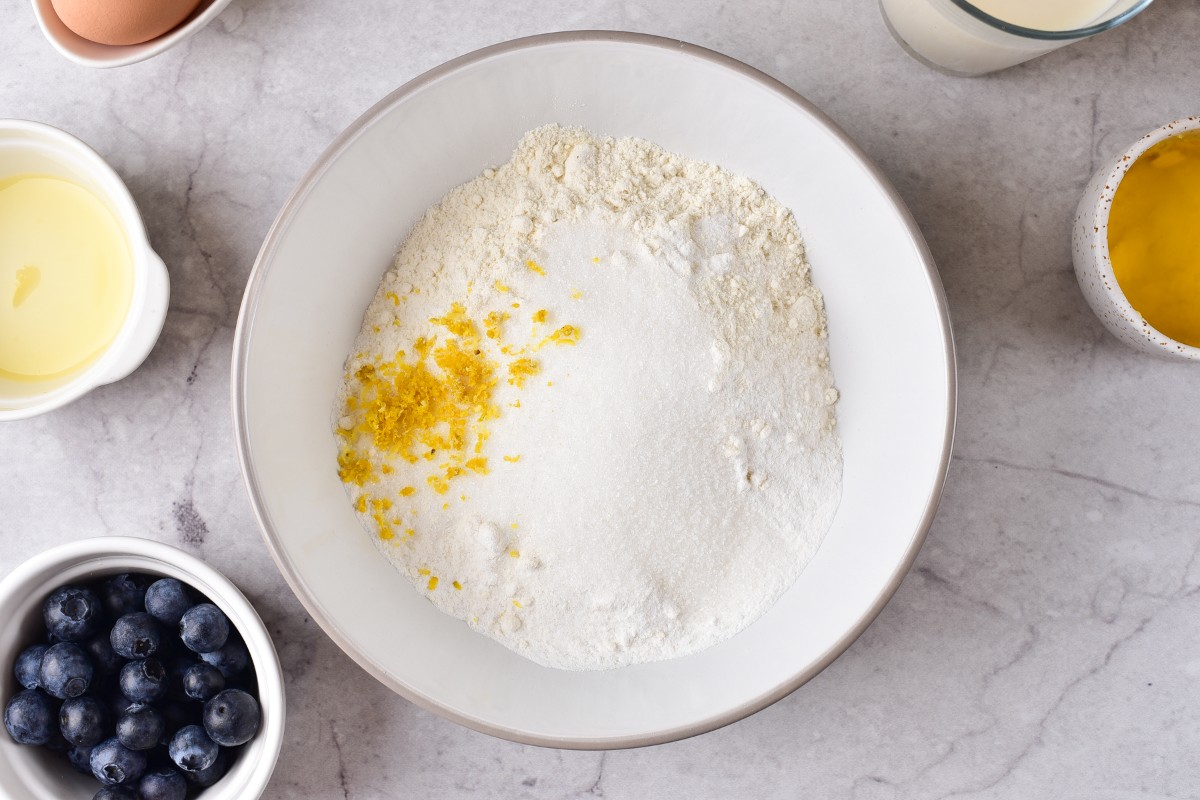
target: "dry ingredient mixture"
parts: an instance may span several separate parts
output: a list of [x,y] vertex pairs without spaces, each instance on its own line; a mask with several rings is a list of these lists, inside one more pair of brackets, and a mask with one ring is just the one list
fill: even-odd
[[760,617],[797,578],[830,525],[840,497],[841,451],[835,428],[836,388],[829,368],[822,296],[812,284],[795,218],[757,185],[711,164],[673,155],[644,140],[598,138],[581,129],[548,126],[526,133],[509,162],[452,191],[412,229],[367,311],[335,407],[339,474],[362,521],[383,554],[436,606],[537,663],[565,669],[602,669],[687,655],[723,641]]

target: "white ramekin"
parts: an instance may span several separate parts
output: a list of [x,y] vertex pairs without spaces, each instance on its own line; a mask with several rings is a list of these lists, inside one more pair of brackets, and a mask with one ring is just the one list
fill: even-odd
[[1078,281],[1086,300],[1106,328],[1121,341],[1138,350],[1170,358],[1200,361],[1200,349],[1174,340],[1154,328],[1127,300],[1116,279],[1110,257],[1108,241],[1108,220],[1113,199],[1124,174],[1147,149],[1166,138],[1188,130],[1200,129],[1200,116],[1191,116],[1167,124],[1145,135],[1115,160],[1102,167],[1087,185],[1076,211],[1072,237],[1073,260]]
[[[282,672],[272,640],[254,608],[232,582],[204,562],[180,550],[158,542],[132,537],[101,537],[65,544],[41,553],[13,570],[0,584],[0,698],[6,701],[18,688],[11,667],[21,649],[44,633],[41,610],[44,598],[58,586],[126,572],[139,572],[176,578],[194,588],[222,610],[243,637],[256,670],[262,718],[259,734],[243,747],[230,771],[219,782],[195,796],[203,800],[256,800],[265,791],[278,758],[283,739],[285,706]],[[17,745],[0,730],[0,794],[8,800],[88,800],[99,788],[97,782],[74,772],[63,757],[40,748]]]
[[93,150],[77,138],[51,126],[23,120],[0,120],[0,180],[19,174],[48,174],[68,179],[91,190],[107,204],[117,217],[127,237],[133,258],[133,286],[129,309],[125,321],[113,341],[99,357],[84,369],[56,381],[28,382],[0,379],[0,421],[26,418],[58,408],[76,399],[92,389],[126,377],[143,362],[157,341],[167,314],[170,289],[168,272],[163,262],[152,250],[134,200],[116,172]]
[[189,38],[218,16],[232,0],[203,0],[194,12],[182,23],[170,31],[149,41],[133,45],[105,45],[85,39],[69,29],[57,15],[50,0],[32,0],[32,5],[38,24],[47,40],[60,54],[81,65],[98,68],[119,67],[143,61],[159,54]]

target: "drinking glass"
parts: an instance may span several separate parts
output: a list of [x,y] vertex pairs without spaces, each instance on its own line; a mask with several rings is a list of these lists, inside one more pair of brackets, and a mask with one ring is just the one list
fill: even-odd
[[[1087,17],[1088,10],[1093,9],[1095,14],[1083,28],[1076,25],[1060,30],[1039,30],[1007,22],[992,15],[967,0],[880,0],[883,16],[890,31],[903,48],[923,63],[950,74],[966,76],[981,75],[1015,65],[1115,27],[1144,10],[1154,0],[1085,0],[1062,4],[1065,10],[1077,12],[1076,20]],[[1037,4],[1043,0],[1025,0]]]

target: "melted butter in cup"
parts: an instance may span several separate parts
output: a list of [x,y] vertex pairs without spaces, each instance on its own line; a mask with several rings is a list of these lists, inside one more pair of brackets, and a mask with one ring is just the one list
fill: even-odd
[[67,179],[50,175],[24,174],[0,180],[0,376],[22,382],[57,381],[89,366],[113,343],[129,312],[133,286],[133,260],[129,241],[114,212],[91,191]]
[[1109,214],[1108,235],[1109,252],[1116,280],[1131,306],[1162,334],[1192,347],[1200,347],[1200,130],[1189,130],[1168,137],[1150,147],[1135,160],[1116,189]]
[[1149,132],[1096,172],[1085,188],[1076,211],[1071,241],[1074,267],[1082,294],[1102,324],[1119,340],[1137,350],[1172,359],[1200,362],[1200,228],[1195,223],[1200,210],[1200,115],[1175,120]]

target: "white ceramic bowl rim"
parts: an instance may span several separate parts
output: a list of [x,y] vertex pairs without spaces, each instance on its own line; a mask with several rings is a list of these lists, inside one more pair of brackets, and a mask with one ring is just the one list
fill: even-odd
[[42,394],[34,395],[8,406],[0,404],[0,421],[29,418],[64,406],[99,386],[125,378],[145,360],[161,333],[169,303],[169,276],[165,265],[152,248],[135,201],[121,177],[102,156],[82,140],[63,130],[44,123],[18,119],[0,119],[0,134],[11,132],[28,138],[35,149],[39,141],[67,155],[84,167],[89,182],[102,186],[102,192],[125,233],[133,262],[134,277],[129,309],[118,333],[100,356],[66,383]]
[[103,570],[116,565],[128,569],[130,562],[158,564],[166,575],[172,573],[205,594],[226,612],[247,645],[259,680],[259,698],[263,708],[263,726],[242,756],[256,759],[240,770],[242,784],[223,786],[216,796],[244,800],[259,797],[266,789],[282,748],[286,711],[285,690],[281,666],[272,639],[253,605],[227,577],[195,556],[167,544],[138,537],[115,536],[91,538],[62,544],[37,554],[18,566],[0,581],[0,600],[6,603],[17,592],[27,592],[31,583],[44,584],[46,576],[96,561]]
[[1118,158],[1105,179],[1105,187],[1092,211],[1091,234],[1096,260],[1096,268],[1104,282],[1110,302],[1116,305],[1126,319],[1141,320],[1147,335],[1146,340],[1153,343],[1157,349],[1171,356],[1200,361],[1200,347],[1191,346],[1173,339],[1155,328],[1128,301],[1116,277],[1109,252],[1107,223],[1111,205],[1106,199],[1115,195],[1125,174],[1145,151],[1167,138],[1183,132],[1200,129],[1200,116],[1189,116],[1168,123],[1144,135]]
[[[457,57],[407,82],[367,110],[332,142],[292,192],[269,230],[249,278],[235,334],[232,367],[231,398],[240,466],[254,512],[273,558],[293,592],[328,636],[376,679],[420,707],[478,731],[525,744],[570,749],[615,749],[654,745],[702,734],[738,721],[782,699],[821,672],[840,655],[864,632],[897,590],[911,566],[932,524],[948,469],[954,435],[956,402],[956,373],[954,345],[945,293],[928,247],[908,209],[890,182],[850,137],[806,99],[780,81],[729,56],[681,41],[642,33],[586,30],[534,35],[497,44]],[[823,656],[786,681],[735,708],[686,725],[642,735],[566,739],[536,735],[498,725],[447,707],[389,674],[382,666],[364,655],[335,628],[322,604],[301,581],[268,513],[251,461],[245,389],[249,349],[248,332],[252,327],[271,261],[296,212],[320,177],[365,129],[400,101],[455,72],[500,54],[548,45],[578,42],[617,42],[682,52],[746,76],[798,107],[819,124],[851,154],[895,208],[922,263],[937,312],[944,352],[947,387],[946,421],[939,468],[907,552],[866,613]]]

